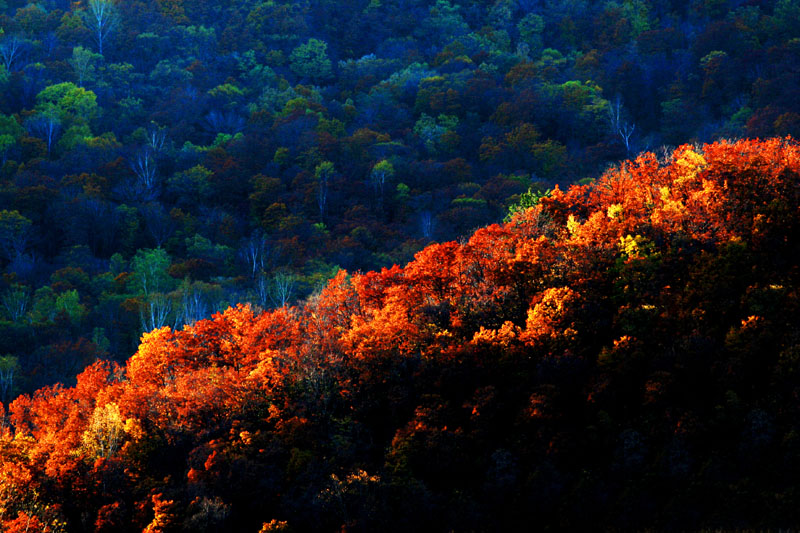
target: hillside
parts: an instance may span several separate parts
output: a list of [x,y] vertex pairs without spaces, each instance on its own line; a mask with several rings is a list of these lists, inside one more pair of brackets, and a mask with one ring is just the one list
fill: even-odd
[[74,387],[53,386],[12,402],[0,438],[0,521],[4,531],[442,531],[608,529],[786,528],[800,525],[800,456],[798,278],[800,242],[800,147],[791,138],[684,146],[659,158],[649,153],[611,169],[593,183],[552,192],[505,224],[480,228],[468,240],[429,245],[407,265],[364,274],[340,272],[319,295],[301,305],[260,313],[243,304],[175,332],[166,327],[143,335],[137,353],[121,366],[99,360],[80,374]]
[[661,154],[683,144],[727,139],[800,135],[800,6],[796,0],[606,0],[313,0],[0,0],[0,365],[2,402],[58,382],[74,386],[76,374],[99,358],[123,363],[136,349],[141,333],[165,326],[179,328],[243,301],[267,310],[298,302],[319,291],[338,270],[367,271],[409,262],[427,244],[466,238],[477,228],[500,221],[529,188],[534,194],[601,175],[607,168],[647,150]]

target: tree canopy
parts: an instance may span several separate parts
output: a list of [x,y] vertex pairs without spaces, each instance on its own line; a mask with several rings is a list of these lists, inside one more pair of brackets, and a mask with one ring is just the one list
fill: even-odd
[[534,522],[544,529],[790,527],[797,522],[797,406],[798,267],[800,146],[788,139],[683,146],[659,159],[649,152],[611,169],[596,181],[543,195],[529,207],[518,209],[505,224],[481,228],[464,241],[428,245],[408,265],[359,274],[340,271],[317,296],[300,305],[261,312],[242,304],[181,329],[159,328],[143,335],[137,351],[123,366],[99,360],[81,372],[74,387],[50,386],[11,402],[0,435],[0,519],[7,532],[31,523],[41,530],[317,530],[521,529]]

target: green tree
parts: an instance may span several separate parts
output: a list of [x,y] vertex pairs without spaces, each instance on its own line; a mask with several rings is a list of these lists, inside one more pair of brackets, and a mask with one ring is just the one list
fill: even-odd
[[0,213],[0,251],[8,260],[23,254],[27,246],[31,234],[32,226],[32,221],[15,210],[2,210]]
[[211,184],[211,180],[213,176],[213,172],[201,165],[200,164],[175,174],[167,179],[167,190],[176,197],[178,205],[184,205],[195,207],[206,202],[210,199],[212,191]]
[[25,130],[13,116],[4,115],[0,112],[0,134],[7,134],[12,136],[17,141],[21,138]]
[[154,293],[160,293],[167,292],[170,288],[172,280],[168,274],[168,270],[171,264],[171,260],[169,254],[164,250],[160,248],[154,249],[139,249],[131,261],[131,267],[133,274],[131,281],[131,290],[137,294],[148,296]]
[[88,125],[84,124],[76,124],[69,127],[63,134],[56,145],[60,153],[65,153],[84,143],[93,137],[92,133]]
[[35,322],[41,323],[53,321],[57,313],[56,304],[56,294],[50,286],[44,286],[35,291],[33,299],[33,304],[31,312],[31,319]]
[[460,14],[461,6],[455,3],[455,5],[447,0],[438,0],[429,9],[429,15],[422,23],[419,30],[444,45],[461,36],[469,33],[469,26]]
[[215,30],[201,25],[199,26],[192,25],[187,27],[179,26],[177,29],[181,35],[179,42],[179,51],[181,56],[197,58],[203,61],[207,61],[213,57],[217,48],[217,39]]
[[87,311],[85,306],[80,303],[80,298],[77,290],[74,289],[58,294],[55,299],[55,309],[57,313],[62,311],[68,316],[71,323],[77,325],[86,314]]
[[0,158],[0,169],[6,163],[9,151],[17,144],[24,133],[24,130],[13,116],[7,116],[0,113]]
[[548,196],[552,191],[549,189],[535,188],[531,187],[526,192],[521,194],[518,202],[509,206],[507,215],[504,219],[504,222],[510,222],[515,214],[522,212],[538,204],[541,199]]
[[12,135],[6,134],[0,134],[0,168],[5,165],[7,161],[8,153],[13,146],[16,145],[16,139]]
[[517,27],[520,38],[520,42],[527,44],[530,50],[536,52],[541,51],[543,44],[543,39],[542,35],[545,27],[544,19],[539,15],[533,13],[529,13],[518,22]]
[[311,38],[305,43],[298,46],[291,52],[290,59],[290,68],[297,75],[302,78],[307,78],[316,82],[324,81],[330,78],[332,73],[331,67],[331,62],[327,54],[327,49],[328,45],[323,41]]
[[183,85],[193,78],[193,74],[180,66],[177,62],[170,59],[165,59],[158,62],[149,75],[150,81],[159,86],[164,88]]
[[379,205],[382,204],[384,193],[385,183],[394,176],[395,170],[392,164],[386,160],[382,160],[374,165],[370,173],[370,178],[374,188]]
[[39,93],[36,98],[37,103],[36,110],[46,114],[52,113],[68,127],[76,123],[87,123],[97,116],[98,108],[95,93],[78,86],[70,82],[65,82],[54,85],[48,86]]
[[78,86],[82,87],[85,81],[94,81],[95,75],[96,67],[102,58],[102,55],[94,53],[90,50],[79,46],[74,48],[69,62],[75,72],[78,82]]

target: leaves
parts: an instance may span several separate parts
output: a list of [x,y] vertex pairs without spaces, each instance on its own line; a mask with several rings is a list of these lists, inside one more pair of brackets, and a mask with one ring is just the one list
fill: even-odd
[[[795,9],[785,1],[777,6],[630,2],[551,3],[379,2],[262,2],[257,5],[161,0],[154,6],[93,0],[51,12],[32,5],[8,15],[0,48],[4,114],[0,116],[2,288],[0,400],[62,380],[4,406],[0,423],[0,528],[174,530],[363,530],[516,530],[538,523],[543,529],[781,527],[796,523],[796,372],[798,149],[789,139],[689,145],[614,163],[638,145],[797,131]],[[125,358],[143,330],[148,330],[123,368],[96,361],[73,381],[79,368],[101,357]],[[598,179],[567,189],[555,185],[606,169]],[[447,242],[509,212],[508,222]],[[95,38],[100,55],[73,45]]]

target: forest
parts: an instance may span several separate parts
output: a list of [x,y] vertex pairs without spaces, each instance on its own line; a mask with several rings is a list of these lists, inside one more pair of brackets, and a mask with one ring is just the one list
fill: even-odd
[[800,67],[800,1],[616,2],[501,0],[494,3],[444,0],[372,1],[47,1],[29,3],[0,1],[0,356],[0,402],[57,382],[73,384],[76,373],[98,358],[123,362],[135,351],[142,333],[167,324],[176,329],[243,301],[266,310],[298,302],[315,293],[340,269],[363,271],[406,264],[424,245],[467,237],[475,228],[501,221],[524,192],[539,196],[555,186],[598,177],[608,166],[646,150],[662,154],[686,142],[800,134],[800,99],[796,97]]
[[664,160],[648,153],[609,171],[594,183],[553,191],[503,224],[484,227],[465,240],[428,245],[408,264],[360,274],[340,270],[321,292],[296,306],[264,311],[243,303],[176,331],[167,326],[144,334],[136,353],[123,365],[100,359],[81,372],[72,388],[56,383],[10,403],[0,433],[0,523],[5,531],[391,531],[682,530],[792,527],[800,522],[800,378],[800,245],[800,145],[780,139],[679,147]]
[[798,412],[797,243],[800,101],[800,0],[495,0],[82,0],[0,1],[0,527],[4,531],[465,531],[549,529],[674,529],[800,526]]

